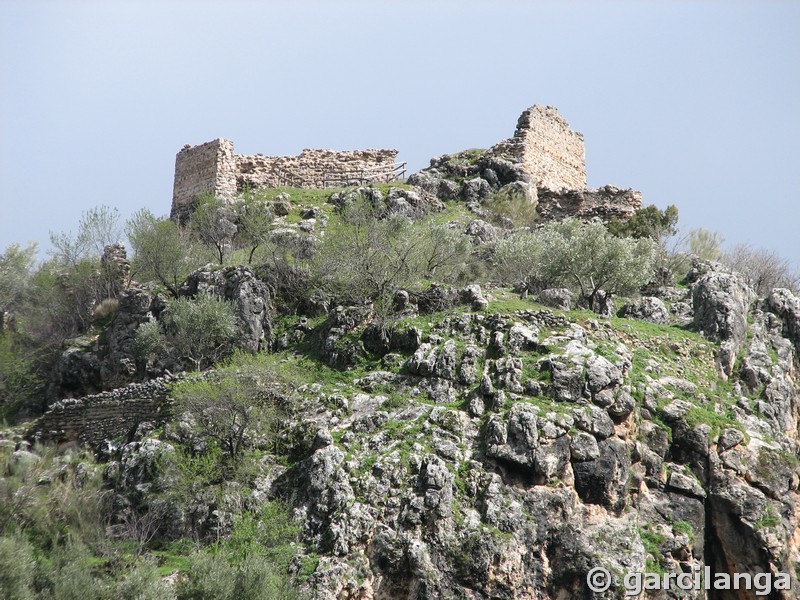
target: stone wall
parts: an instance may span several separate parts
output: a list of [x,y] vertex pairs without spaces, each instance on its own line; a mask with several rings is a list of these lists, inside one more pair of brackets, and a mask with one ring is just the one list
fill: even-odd
[[376,149],[345,151],[306,149],[296,156],[235,155],[232,141],[219,139],[195,146],[186,146],[177,154],[171,218],[183,220],[199,195],[209,192],[218,197],[230,198],[247,186],[262,187],[288,186],[310,188],[343,187],[371,182],[387,182],[395,178],[393,171],[398,152],[391,149]]
[[396,150],[378,149],[347,151],[338,151],[315,149],[304,149],[299,156],[236,155],[237,185],[240,190],[247,186],[274,187],[291,184],[297,187],[317,188],[332,187],[342,187],[361,184],[364,180],[374,177],[376,182],[386,182],[392,179],[391,173],[398,153]]
[[171,409],[168,399],[169,384],[178,378],[168,376],[134,384],[111,391],[76,399],[66,399],[56,402],[33,425],[25,436],[30,439],[59,444],[73,442],[99,449],[105,440],[127,438],[142,421],[160,422],[166,419]]
[[209,193],[221,197],[232,197],[236,192],[236,163],[233,151],[233,143],[223,139],[217,139],[195,146],[186,145],[176,156],[172,209],[170,218],[184,220],[188,210],[200,194]]
[[535,105],[523,112],[519,118],[514,136],[497,144],[489,150],[489,155],[508,159],[522,164],[527,172],[535,178],[537,187],[555,190],[565,189],[582,189],[586,187],[585,152],[584,140],[582,134],[571,130],[567,122],[554,107]]
[[538,193],[537,215],[542,221],[559,220],[570,217],[588,220],[596,217],[606,222],[613,218],[628,219],[638,210],[642,208],[642,193],[632,189],[620,189],[610,185],[595,189],[555,190],[539,188]]

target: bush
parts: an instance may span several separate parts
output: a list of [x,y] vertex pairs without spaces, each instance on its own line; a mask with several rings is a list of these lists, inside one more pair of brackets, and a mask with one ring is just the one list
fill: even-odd
[[104,579],[93,574],[91,568],[92,558],[87,548],[79,543],[70,542],[63,546],[56,548],[51,554],[50,560],[42,560],[38,562],[37,587],[43,590],[39,597],[43,599],[54,600],[111,600],[113,592],[112,587]]
[[444,283],[452,283],[460,279],[464,273],[468,270],[471,257],[471,244],[468,237],[461,231],[443,224],[437,224],[428,222],[415,227],[417,240],[415,251],[425,277]]
[[288,576],[278,573],[268,560],[259,556],[250,556],[239,564],[233,564],[223,555],[212,555],[208,553],[201,553],[194,556],[186,577],[179,585],[177,591],[177,600],[293,600],[299,598],[299,594],[294,589]]
[[536,220],[537,216],[536,209],[537,203],[528,196],[523,186],[528,184],[518,183],[503,187],[485,201],[484,206],[489,212],[489,220],[498,225],[505,227],[512,225],[520,227],[530,227]]
[[203,434],[216,442],[232,461],[237,460],[242,452],[257,434],[275,440],[278,421],[278,413],[259,380],[244,374],[227,373],[212,381],[185,382],[175,387],[173,394],[180,409],[192,414]]
[[192,558],[186,575],[177,588],[177,600],[230,600],[237,597],[233,595],[236,587],[236,569],[223,557],[219,557],[206,552],[196,553]]
[[96,306],[93,312],[93,319],[96,323],[103,324],[108,324],[112,320],[118,309],[119,305],[119,301],[115,298],[105,298],[100,304]]
[[195,554],[191,561],[186,578],[178,587],[178,600],[213,599],[217,598],[249,600],[293,600],[299,598],[288,572],[288,566],[296,550],[291,544],[297,540],[299,528],[292,520],[288,511],[278,503],[267,503],[258,514],[246,513],[237,516],[231,537],[217,546],[213,555],[207,552]]
[[225,253],[231,248],[234,237],[237,233],[236,213],[232,206],[220,199],[206,195],[199,198],[191,218],[190,223],[192,230],[196,232],[201,242],[216,252],[220,265],[224,264]]
[[759,296],[765,297],[775,288],[786,288],[796,291],[800,288],[800,274],[792,265],[790,261],[773,252],[760,248],[753,248],[745,244],[739,244],[730,251],[723,254],[721,260],[744,277],[747,282],[755,289]]
[[32,589],[35,571],[35,563],[33,557],[33,550],[30,544],[20,534],[12,537],[0,537],[0,598],[19,600],[33,599],[34,595]]
[[116,594],[116,600],[175,600],[175,595],[170,586],[160,578],[155,567],[148,562],[140,561],[131,571],[126,578],[117,585]]
[[19,410],[29,401],[35,399],[37,389],[41,382],[41,378],[36,372],[34,360],[22,339],[12,332],[0,333],[0,421],[7,419],[10,420],[17,416]]
[[171,356],[176,359],[189,362],[197,370],[214,363],[230,354],[236,331],[236,320],[232,303],[209,296],[200,295],[196,299],[180,298],[172,302],[167,310],[162,313],[160,321],[152,321],[139,327],[135,343],[136,352],[141,357],[152,359],[162,359]]
[[379,213],[368,200],[360,199],[344,206],[342,210],[342,224],[337,227],[329,227],[322,250],[317,258],[316,267],[321,285],[330,293],[343,301],[350,303],[372,302],[376,313],[381,320],[385,319],[391,311],[394,294],[397,290],[412,287],[418,282],[422,273],[414,235],[414,228],[411,220],[399,215],[392,215],[384,219],[379,219]]
[[36,244],[29,244],[25,249],[16,244],[11,244],[0,256],[0,318],[2,318],[2,312],[16,310],[23,306],[29,299],[31,280],[36,260],[37,248]]

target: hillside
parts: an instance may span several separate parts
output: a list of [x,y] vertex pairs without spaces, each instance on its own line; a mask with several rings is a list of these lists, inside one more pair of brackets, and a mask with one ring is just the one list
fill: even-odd
[[[784,271],[763,269],[737,271],[719,261],[667,250],[678,213],[645,206],[633,189],[558,187],[559,177],[585,184],[584,165],[573,163],[583,142],[550,107],[524,111],[514,137],[494,147],[439,157],[407,180],[324,189],[244,186],[229,198],[201,193],[190,206],[181,192],[182,224],[141,211],[126,227],[131,247],[100,243],[113,215],[101,210],[84,217],[86,240],[64,238],[60,255],[39,266],[19,248],[3,254],[2,405],[7,424],[0,434],[0,587],[6,598],[114,598],[513,599],[622,598],[635,587],[637,598],[800,598],[800,386],[800,297]],[[554,164],[531,151],[541,141],[534,123],[544,114],[571,145],[545,187],[531,173]],[[746,574],[752,589],[731,590],[733,574]],[[695,590],[680,589],[679,573],[690,574]],[[608,572],[608,588],[588,576]]]

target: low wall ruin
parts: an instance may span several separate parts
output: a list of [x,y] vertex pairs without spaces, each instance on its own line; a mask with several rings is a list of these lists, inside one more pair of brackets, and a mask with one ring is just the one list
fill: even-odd
[[305,149],[297,156],[238,155],[234,153],[233,142],[221,138],[195,146],[186,146],[176,155],[175,172],[171,218],[183,220],[199,196],[208,193],[215,196],[229,199],[247,187],[274,187],[285,186],[307,188],[344,187],[369,183],[385,183],[406,175],[401,165],[396,165],[397,149],[375,149],[344,151]]
[[97,450],[106,440],[123,440],[128,438],[140,423],[147,421],[156,423],[163,422],[170,415],[169,384],[179,378],[168,376],[130,385],[110,391],[75,399],[64,399],[55,403],[40,417],[36,420],[25,436],[30,439],[57,444],[77,443]]

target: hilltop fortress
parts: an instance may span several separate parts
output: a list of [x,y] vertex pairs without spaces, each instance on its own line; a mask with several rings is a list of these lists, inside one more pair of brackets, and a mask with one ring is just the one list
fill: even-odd
[[[595,190],[587,189],[584,135],[574,131],[553,106],[533,105],[519,117],[514,135],[482,153],[470,164],[451,160],[449,155],[432,159],[430,167],[411,177],[407,183],[420,186],[444,200],[476,196],[480,199],[508,184],[524,185],[529,200],[537,203],[538,214],[545,220],[575,216],[581,218],[629,217],[642,206],[640,192],[608,186]],[[273,187],[286,186],[306,188],[344,187],[394,181],[405,176],[405,163],[397,163],[398,150],[378,149],[342,151],[305,148],[298,156],[235,155],[233,141],[217,139],[195,146],[186,145],[176,156],[175,173],[171,217],[183,221],[200,194],[210,193],[218,197],[231,198],[247,187]]]

